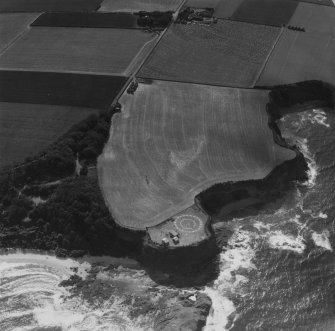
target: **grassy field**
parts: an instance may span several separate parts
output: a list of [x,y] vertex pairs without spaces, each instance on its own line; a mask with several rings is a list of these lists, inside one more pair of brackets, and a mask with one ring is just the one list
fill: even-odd
[[244,0],[231,17],[235,20],[243,21],[253,23],[278,26],[286,25],[289,21],[293,14],[298,4],[298,1],[286,0]]
[[315,5],[315,4],[300,2],[295,12],[289,23],[290,25],[295,26],[304,27],[307,32],[315,32],[327,35],[331,35],[335,36],[335,8],[330,8],[329,6]]
[[26,157],[34,155],[46,147],[56,139],[67,131],[71,126],[92,114],[98,111],[94,109],[69,107],[46,105],[0,102],[0,168],[9,165],[23,161]]
[[29,24],[35,20],[39,15],[35,13],[7,13],[3,14],[0,14],[0,51],[10,44],[16,38],[28,28]]
[[286,29],[282,35],[274,51],[271,55],[257,83],[258,86],[271,86],[283,84],[293,83],[306,80],[321,80],[330,83],[335,83],[335,40],[333,35],[322,35],[318,33],[298,32]]
[[252,87],[257,79],[260,72],[272,47],[280,33],[280,29],[276,28],[224,20],[212,25],[190,25],[174,24],[167,32],[139,72],[140,77],[207,84],[212,84],[225,86]]
[[38,18],[32,25],[33,26],[60,27],[73,27],[96,28],[114,28],[125,29],[140,28],[137,24],[138,16],[132,14],[126,13],[99,13],[95,12],[89,13],[82,12],[70,13],[65,12],[63,13],[47,13],[41,14]]
[[157,224],[180,212],[194,203],[194,198],[198,193],[216,183],[221,182],[263,178],[277,165],[296,156],[293,152],[275,144],[270,130],[267,125],[268,119],[265,107],[268,100],[268,92],[250,89],[244,90],[183,83],[155,81],[150,84],[141,84],[133,96],[128,94],[123,95],[120,101],[123,106],[122,114],[116,114],[113,118],[110,138],[98,163],[100,184],[106,201],[114,217],[123,226],[136,229],[143,229]]
[[128,12],[149,11],[175,11],[178,7],[182,0],[104,0],[101,5],[99,11],[114,12]]
[[0,0],[0,12],[41,12],[54,11],[58,12],[63,11],[70,11],[74,12],[83,11],[94,11],[98,9],[100,4],[102,0]]
[[215,8],[215,14],[214,12],[215,17],[222,18],[227,18],[232,17],[234,13],[244,0],[221,0],[217,5]]
[[0,101],[9,102],[17,102],[39,104],[46,104],[65,105],[83,107],[104,109],[110,104],[121,89],[127,79],[122,76],[110,76],[96,75],[74,74],[46,72],[14,71],[6,71],[0,71]]
[[120,29],[71,28],[53,27],[34,27],[3,54],[0,58],[0,69],[28,70],[45,71],[76,72],[124,75],[132,61],[145,45],[154,40],[153,35],[140,30]]

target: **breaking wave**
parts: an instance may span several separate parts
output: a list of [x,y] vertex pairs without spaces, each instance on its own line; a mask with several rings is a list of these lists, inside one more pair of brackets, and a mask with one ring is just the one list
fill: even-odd
[[82,263],[69,259],[59,259],[53,256],[33,254],[14,253],[0,256],[0,312],[0,331],[31,331],[35,330],[70,331],[128,331],[151,330],[150,327],[140,327],[141,321],[129,317],[127,308],[122,297],[109,300],[98,306],[89,305],[86,301],[78,297],[71,296],[67,289],[58,285],[61,281],[68,278],[73,272],[74,268],[78,268],[78,275],[85,277],[90,264]]
[[206,287],[205,292],[212,300],[212,309],[207,319],[207,322],[204,331],[228,330],[229,318],[234,315],[236,308],[232,300],[231,299],[234,295],[243,291],[243,285],[247,283],[248,279],[245,275],[245,270],[251,270],[256,268],[253,262],[255,255],[255,250],[253,246],[254,234],[251,232],[243,230],[238,226],[234,231],[234,233],[228,242],[227,249],[220,254],[220,274],[212,286]]
[[329,125],[331,124],[327,123],[327,116],[326,112],[321,109],[313,109],[311,113],[311,111],[307,111],[299,113],[300,124],[298,125],[305,125],[307,121],[308,122],[312,124],[317,124],[322,125],[328,128],[331,126]]
[[308,140],[305,138],[296,138],[297,146],[303,155],[307,163],[308,167],[308,173],[307,171],[308,178],[307,182],[305,184],[310,188],[314,187],[316,183],[316,179],[319,172],[319,169],[316,163],[314,155],[311,153],[308,147]]
[[325,230],[321,233],[315,232],[312,233],[312,238],[316,246],[318,246],[324,248],[324,249],[329,251],[333,251],[329,238],[330,234],[329,235],[329,231]]

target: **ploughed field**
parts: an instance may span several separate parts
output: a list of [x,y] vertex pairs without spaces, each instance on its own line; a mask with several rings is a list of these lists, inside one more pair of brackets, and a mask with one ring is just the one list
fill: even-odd
[[43,27],[33,27],[10,47],[7,51],[0,56],[0,69],[23,70],[51,71],[122,75],[128,75],[135,69],[134,64],[139,60],[135,57],[145,56],[148,47],[153,47],[156,38],[151,34],[139,30],[104,28],[106,29],[87,28]]
[[91,114],[97,112],[97,110],[88,108],[80,108],[64,106],[45,105],[35,104],[13,103],[0,102],[0,169],[5,166],[21,162],[27,157],[32,156],[47,147],[68,130],[73,125],[79,122],[87,117]]
[[76,12],[81,11],[94,11],[98,9],[102,0],[0,0],[0,12],[48,12],[53,11],[57,12],[66,11]]
[[253,87],[269,55],[281,32],[281,28],[223,20],[219,20],[218,24],[206,25],[193,24],[187,25],[175,24],[170,27],[138,73],[138,77],[186,82],[241,87]]
[[126,82],[127,78],[122,76],[97,75],[64,73],[25,71],[20,71],[0,70],[0,101],[40,104],[51,104],[104,109],[108,107]]
[[285,29],[269,59],[257,83],[258,86],[270,86],[287,84],[307,80],[320,80],[334,84],[335,80],[335,40],[334,35],[324,34],[317,32],[302,32]]
[[40,14],[34,13],[0,13],[0,51],[11,44],[17,38],[28,29],[30,23],[34,21]]
[[182,0],[104,0],[101,5],[99,11],[114,12],[128,12],[149,11],[175,11],[178,7]]
[[156,225],[193,205],[195,196],[215,183],[263,178],[277,165],[288,159],[295,157],[295,153],[274,143],[272,133],[267,124],[266,104],[268,100],[268,91],[248,90],[160,81],[154,81],[148,84],[140,83],[134,95],[124,94],[120,100],[122,107],[122,113],[115,114],[112,119],[110,138],[98,163],[100,185],[107,204],[113,216],[120,225],[132,229],[143,230],[147,227]]
[[60,27],[74,27],[97,28],[118,28],[122,29],[135,28],[140,28],[137,24],[138,15],[127,13],[104,13],[92,12],[88,13],[84,12],[71,13],[67,12],[62,12],[60,13],[46,13],[42,14],[33,22],[32,26]]

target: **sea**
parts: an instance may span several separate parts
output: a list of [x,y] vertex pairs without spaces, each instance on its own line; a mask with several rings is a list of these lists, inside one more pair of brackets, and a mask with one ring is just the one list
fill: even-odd
[[[322,109],[311,109],[304,112],[287,115],[280,121],[279,126],[284,137],[288,141],[297,145],[308,163],[308,180],[303,183],[297,183],[278,201],[270,203],[261,210],[241,218],[217,222],[214,226],[219,237],[228,227],[233,233],[229,240],[228,245],[219,255],[219,275],[213,282],[206,284],[203,290],[212,300],[212,307],[203,331],[222,331],[226,330],[239,331],[249,330],[270,331],[280,330],[305,331],[335,331],[335,130],[335,114]],[[90,267],[90,262],[81,263],[68,259],[59,260],[55,257],[39,254],[25,254],[17,252],[0,256],[0,331],[52,331],[111,330],[116,331],[151,330],[152,326],[149,322],[134,320],[128,315],[127,307],[118,301],[108,302],[94,309],[76,298],[69,296],[68,290],[58,285],[61,280],[68,278],[74,267],[83,277]]]

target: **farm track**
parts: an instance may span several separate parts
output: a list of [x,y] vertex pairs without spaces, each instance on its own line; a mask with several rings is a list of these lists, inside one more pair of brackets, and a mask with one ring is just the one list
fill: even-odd
[[110,138],[98,163],[100,185],[110,211],[120,225],[134,230],[143,230],[147,227],[156,225],[192,205],[196,195],[205,189],[219,182],[234,181],[263,178],[277,165],[296,156],[293,152],[278,146],[274,143],[271,132],[267,125],[267,115],[265,109],[268,91],[243,90],[187,84],[155,81],[148,85],[141,84],[133,96],[125,93],[120,100],[122,107],[122,113],[113,115]]
[[40,14],[34,13],[0,13],[0,55],[3,53],[20,38],[29,31],[29,24],[35,20]]
[[253,81],[253,86],[255,87],[262,74],[263,73],[268,62],[271,56],[274,52],[279,41],[284,31],[284,28],[281,28],[280,34],[278,36],[275,42],[272,47],[270,52],[268,54],[265,61],[264,62],[258,73],[258,74],[255,78],[254,83]]

